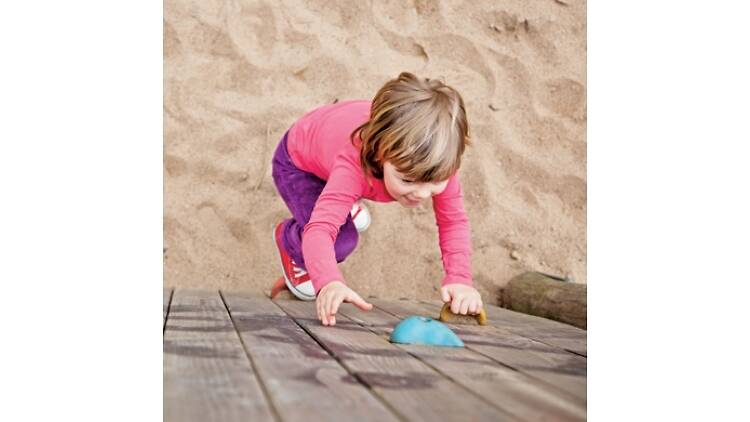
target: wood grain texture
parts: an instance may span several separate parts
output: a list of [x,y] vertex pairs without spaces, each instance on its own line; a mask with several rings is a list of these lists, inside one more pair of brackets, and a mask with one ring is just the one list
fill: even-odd
[[516,312],[488,304],[486,308],[488,318],[494,325],[505,328],[517,334],[582,355],[587,357],[587,331],[567,324],[548,319]]
[[164,421],[224,421],[273,420],[275,416],[267,401],[218,292],[177,290],[173,293],[164,336]]
[[[488,319],[493,326],[506,329],[519,335],[562,349],[584,356],[587,356],[587,331],[579,328],[559,322],[502,308],[497,306],[484,304]],[[422,302],[437,307],[442,306],[442,302],[438,300]]]
[[[583,401],[570,399],[531,377],[502,365],[468,348],[440,347],[417,345],[397,345],[486,400],[489,403],[525,421],[586,421],[586,407]],[[377,333],[388,336],[405,315],[398,318],[377,308],[367,312],[347,305],[341,313],[348,318],[371,329]],[[389,301],[379,301],[377,305],[394,311],[398,309]]]
[[395,421],[399,419],[368,389],[353,378],[342,366],[290,317],[276,305],[265,297],[256,297],[235,293],[221,292],[227,307],[258,373],[268,391],[271,401],[282,420],[303,422],[312,421]]
[[587,326],[587,284],[582,284],[562,281],[537,272],[526,272],[511,279],[506,286],[501,289],[501,304],[503,308],[526,314],[533,315],[569,324],[585,330]]
[[[553,386],[570,398],[577,398],[586,402],[586,373],[587,365],[586,358],[519,335],[504,328],[495,325],[494,321],[490,319],[490,324],[485,326],[447,324],[464,342],[467,347],[529,376]],[[416,303],[405,301],[386,301],[370,298],[371,303],[402,318],[411,315],[419,315],[435,317],[439,314],[442,305],[429,303]]]
[[[332,327],[322,326],[318,320],[313,302],[277,301],[278,305],[288,313],[332,353],[355,378],[367,385],[384,400],[405,420],[415,421],[457,420],[490,421],[519,420],[511,415],[492,406],[398,347],[392,344],[383,336],[379,336],[351,320],[344,319]],[[344,304],[344,312],[352,305]]]

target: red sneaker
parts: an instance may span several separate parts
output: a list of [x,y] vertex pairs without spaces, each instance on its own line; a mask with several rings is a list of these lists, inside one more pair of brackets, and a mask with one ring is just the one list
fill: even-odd
[[275,241],[281,258],[282,270],[284,276],[284,280],[287,287],[297,298],[307,301],[312,301],[316,299],[313,285],[308,273],[303,269],[297,266],[295,262],[291,258],[284,249],[281,240],[282,227],[284,222],[283,221],[276,226],[274,235]]

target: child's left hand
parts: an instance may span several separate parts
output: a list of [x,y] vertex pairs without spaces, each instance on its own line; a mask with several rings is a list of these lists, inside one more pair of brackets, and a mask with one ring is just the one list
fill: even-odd
[[444,286],[440,290],[442,300],[447,303],[451,302],[451,311],[455,314],[477,314],[482,310],[483,306],[481,296],[475,288],[461,284],[449,284]]

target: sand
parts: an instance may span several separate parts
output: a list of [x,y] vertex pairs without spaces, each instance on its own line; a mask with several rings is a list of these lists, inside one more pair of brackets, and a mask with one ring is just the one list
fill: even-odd
[[[164,282],[167,286],[229,289],[256,292],[267,291],[281,272],[271,230],[288,213],[271,179],[270,157],[284,131],[307,110],[336,100],[371,98],[384,82],[404,71],[441,79],[461,92],[466,104],[473,145],[467,150],[461,171],[466,205],[472,227],[474,281],[487,302],[495,303],[497,289],[522,272],[532,270],[570,277],[576,282],[586,282],[586,1],[316,1],[235,2],[166,0],[164,18],[164,145],[165,149]],[[368,203],[374,220],[353,255],[341,266],[348,284],[365,297],[436,299],[442,268],[431,206],[410,210],[395,204]]]

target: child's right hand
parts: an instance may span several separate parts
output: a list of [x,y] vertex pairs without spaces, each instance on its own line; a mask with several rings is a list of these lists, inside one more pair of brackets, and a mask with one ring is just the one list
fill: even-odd
[[340,281],[332,281],[321,289],[316,300],[317,315],[322,324],[331,326],[335,325],[335,316],[341,303],[346,302],[351,303],[363,310],[368,311],[372,309],[373,305],[367,302],[363,299],[355,292]]

